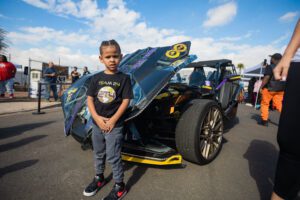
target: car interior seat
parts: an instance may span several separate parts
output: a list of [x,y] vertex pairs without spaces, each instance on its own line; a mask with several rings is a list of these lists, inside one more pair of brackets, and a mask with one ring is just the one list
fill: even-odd
[[203,69],[195,69],[191,74],[189,80],[189,85],[192,86],[192,85],[199,86],[204,85],[206,80],[206,77],[204,73]]

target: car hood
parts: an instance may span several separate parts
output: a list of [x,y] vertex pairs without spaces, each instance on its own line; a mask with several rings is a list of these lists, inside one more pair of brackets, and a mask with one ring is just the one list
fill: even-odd
[[[195,55],[189,55],[189,52],[191,43],[189,42],[184,42],[171,46],[141,49],[131,54],[125,56],[119,66],[119,71],[127,74],[130,76],[133,88],[134,98],[131,100],[130,105],[126,113],[126,120],[132,119],[141,113],[151,102],[156,96],[167,84],[174,74],[197,58]],[[65,132],[67,136],[74,120],[78,115],[82,117],[82,120],[92,121],[86,105],[86,92],[93,74],[84,76],[74,83],[69,89],[65,91],[62,97],[62,104],[65,120]]]

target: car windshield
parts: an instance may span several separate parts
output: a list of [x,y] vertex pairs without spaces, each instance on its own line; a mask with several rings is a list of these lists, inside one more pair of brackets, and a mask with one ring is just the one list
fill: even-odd
[[202,67],[198,68],[185,68],[181,70],[173,76],[170,82],[175,83],[185,83],[189,85],[194,85],[198,86],[206,84],[205,83],[205,81],[210,81],[212,82],[216,80],[217,78],[217,70],[216,68],[206,67]]

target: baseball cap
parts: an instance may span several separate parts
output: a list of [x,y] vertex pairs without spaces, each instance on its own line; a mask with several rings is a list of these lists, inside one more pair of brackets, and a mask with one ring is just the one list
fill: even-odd
[[270,57],[276,59],[276,60],[280,60],[282,57],[283,56],[279,53],[274,53],[273,55],[269,55]]

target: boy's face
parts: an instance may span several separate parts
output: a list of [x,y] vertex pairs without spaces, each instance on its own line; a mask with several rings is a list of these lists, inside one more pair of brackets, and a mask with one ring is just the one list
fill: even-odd
[[106,67],[106,69],[112,72],[116,72],[118,70],[118,66],[121,61],[122,57],[122,55],[115,46],[106,46],[102,47],[102,55],[99,56],[100,62],[104,64]]

